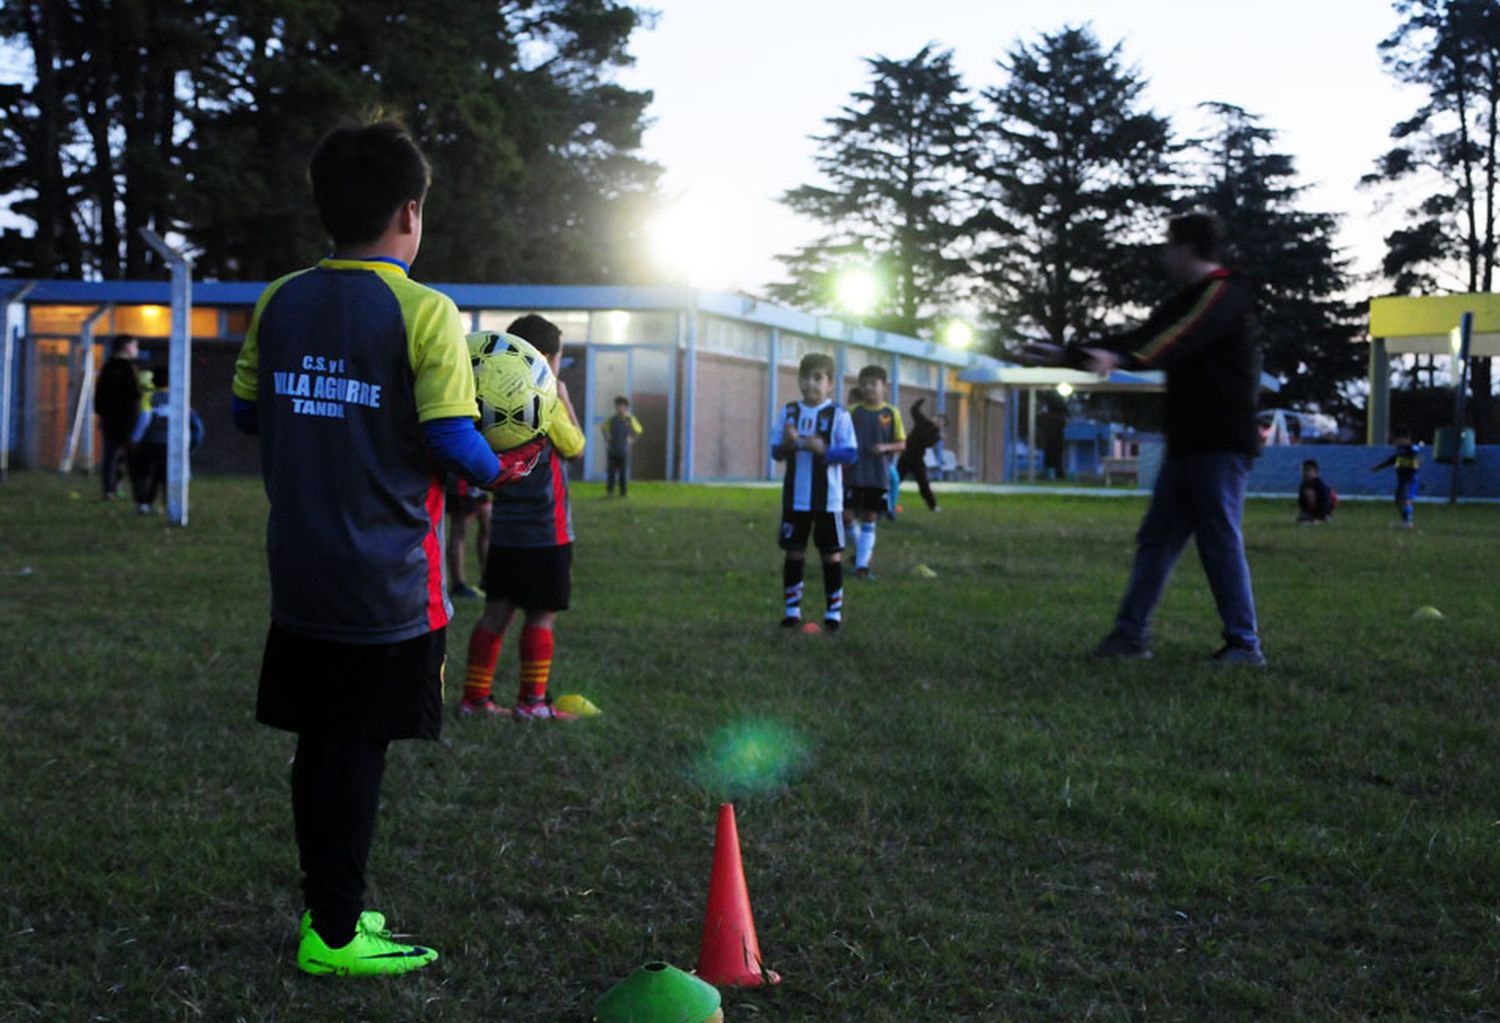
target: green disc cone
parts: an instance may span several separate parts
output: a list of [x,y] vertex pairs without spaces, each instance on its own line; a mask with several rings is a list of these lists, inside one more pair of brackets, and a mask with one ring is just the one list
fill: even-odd
[[651,962],[639,968],[601,997],[595,1005],[595,1019],[600,1023],[704,1023],[716,1014],[721,1002],[721,995],[712,985],[664,962]]

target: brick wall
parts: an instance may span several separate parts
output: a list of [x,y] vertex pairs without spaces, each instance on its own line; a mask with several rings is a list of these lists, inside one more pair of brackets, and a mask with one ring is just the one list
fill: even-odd
[[700,352],[697,358],[697,384],[694,395],[695,424],[694,437],[694,472],[697,479],[758,479],[763,477],[768,439],[766,373],[763,364]]

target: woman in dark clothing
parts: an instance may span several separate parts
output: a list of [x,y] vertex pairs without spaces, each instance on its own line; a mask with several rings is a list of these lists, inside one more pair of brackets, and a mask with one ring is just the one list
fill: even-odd
[[941,440],[942,428],[946,421],[940,413],[935,420],[926,416],[921,409],[926,399],[918,399],[911,407],[912,426],[907,436],[905,448],[899,457],[896,467],[901,479],[915,478],[924,501],[930,510],[938,511],[936,499],[931,488],[924,459],[926,451]]
[[95,387],[94,410],[98,417],[103,440],[102,481],[104,500],[114,499],[119,482],[120,464],[126,459],[130,438],[140,413],[142,393],[137,373],[138,342],[132,335],[117,335],[112,340],[111,355],[102,368]]

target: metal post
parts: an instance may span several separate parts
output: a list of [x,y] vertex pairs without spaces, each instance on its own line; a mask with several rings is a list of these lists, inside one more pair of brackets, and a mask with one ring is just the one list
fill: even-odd
[[689,308],[680,313],[679,326],[684,352],[684,363],[682,397],[683,436],[682,466],[678,478],[689,483],[695,480],[694,459],[694,432],[696,403],[695,398],[696,385],[697,321],[696,294],[689,292],[692,297]]
[[1007,385],[1004,389],[1005,414],[1004,433],[1004,452],[1002,474],[1002,482],[1013,483],[1017,477],[1016,453],[1019,428],[1018,389],[1012,385]]
[[167,476],[167,519],[170,524],[186,526],[188,522],[188,493],[191,395],[191,258],[169,246],[153,229],[142,227],[139,234],[171,267],[171,327],[168,364],[169,378]]
[[1029,483],[1035,483],[1035,444],[1037,387],[1027,388],[1027,479]]
[[[594,438],[595,420],[595,392],[597,385],[595,374],[595,354],[594,345],[588,341],[586,334],[584,358],[585,385],[582,412],[585,437],[590,439]],[[600,445],[595,441],[591,455],[583,459],[583,480],[587,481],[598,478],[592,468],[598,454]],[[586,319],[591,323],[592,315]],[[603,452],[607,459],[607,451]]]
[[[0,357],[0,482],[4,482],[8,476],[13,410],[14,370],[14,346],[16,338],[22,333],[22,323],[25,317],[25,307],[19,305],[36,286],[36,282],[28,281],[23,283],[0,305]],[[19,310],[18,322],[13,327],[9,315],[13,306]]]
[[82,380],[68,443],[59,472],[65,475],[72,471],[74,461],[81,438],[83,442],[86,468],[91,471],[94,467],[94,453],[92,420],[95,375],[93,351],[94,345],[94,326],[100,318],[112,311],[113,303],[105,303],[83,320],[80,335],[80,348],[82,356]]
[[1386,340],[1382,338],[1372,338],[1369,359],[1369,391],[1367,401],[1367,444],[1372,446],[1383,445],[1388,442],[1390,427],[1389,397],[1390,377],[1390,363]]
[[[762,439],[767,441],[776,422],[780,408],[779,395],[779,364],[780,328],[772,326],[769,332],[768,357],[768,412],[766,437]],[[768,442],[764,452],[765,463],[764,478],[768,480],[775,478],[775,461],[770,454]]]
[[[941,364],[936,367],[938,379],[936,391],[934,415],[946,415],[946,385],[947,371]],[[941,433],[934,447],[939,464],[941,466],[944,450],[944,442]]]
[[1474,314],[1468,310],[1460,316],[1458,349],[1454,354],[1456,362],[1454,369],[1454,407],[1453,428],[1454,456],[1450,490],[1450,504],[1456,504],[1461,490],[1462,462],[1462,443],[1464,426],[1467,373],[1472,334]]

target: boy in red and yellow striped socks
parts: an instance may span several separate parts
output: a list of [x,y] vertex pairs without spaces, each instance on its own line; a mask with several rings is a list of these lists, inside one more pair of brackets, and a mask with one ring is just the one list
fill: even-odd
[[[547,439],[534,469],[522,483],[497,491],[492,512],[491,542],[483,578],[487,606],[471,633],[463,697],[458,707],[459,716],[509,716],[517,720],[570,720],[576,716],[553,708],[547,691],[554,646],[553,630],[559,612],[569,608],[573,533],[564,459],[579,457],[586,443],[563,384],[558,380],[557,406],[551,411]],[[492,680],[505,633],[519,609],[525,618],[520,638],[520,685],[515,705],[505,708],[491,697]],[[561,331],[549,321],[533,313],[512,323],[507,332],[526,339],[546,357],[556,373],[561,359]]]

